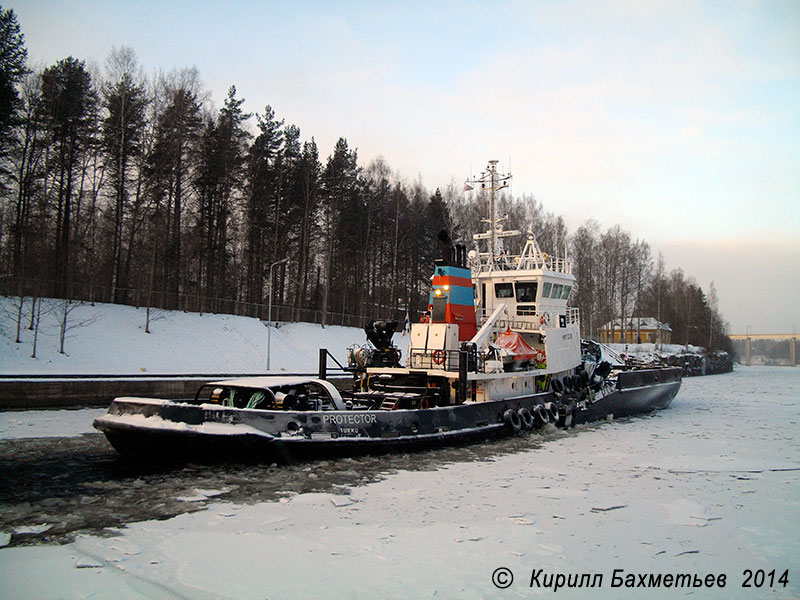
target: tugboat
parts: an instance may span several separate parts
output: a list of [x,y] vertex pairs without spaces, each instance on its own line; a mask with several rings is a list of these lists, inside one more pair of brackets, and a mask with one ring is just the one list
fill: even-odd
[[520,255],[512,256],[503,249],[503,240],[521,232],[504,230],[497,209],[497,193],[508,186],[511,176],[497,173],[497,161],[490,161],[486,171],[467,183],[471,187],[479,186],[488,195],[488,230],[473,237],[486,248],[467,251],[463,245],[452,245],[446,232],[440,235],[444,255],[435,262],[428,307],[422,322],[412,325],[406,366],[400,364],[401,353],[391,342],[397,322],[372,322],[365,329],[372,346],[350,348],[348,369],[353,373],[352,390],[341,392],[326,380],[325,350],[320,350],[320,378],[258,377],[205,384],[190,401],[116,398],[106,414],[93,423],[122,455],[175,453],[184,456],[235,454],[283,462],[310,457],[385,452],[458,443],[495,436],[515,434],[552,424],[563,428],[604,418],[625,417],[668,407],[681,386],[681,369],[666,367],[618,370],[600,359],[588,343],[581,349],[579,311],[566,305],[576,284],[570,260],[543,253],[530,233]]

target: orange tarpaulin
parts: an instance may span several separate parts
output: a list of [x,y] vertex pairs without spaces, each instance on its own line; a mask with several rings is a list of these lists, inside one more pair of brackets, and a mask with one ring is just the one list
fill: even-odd
[[520,334],[513,332],[509,329],[498,336],[495,345],[504,349],[514,356],[514,360],[530,360],[535,357],[536,351],[527,344]]

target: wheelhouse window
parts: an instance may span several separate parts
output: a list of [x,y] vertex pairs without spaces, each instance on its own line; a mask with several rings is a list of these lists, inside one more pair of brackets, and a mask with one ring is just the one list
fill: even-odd
[[495,298],[514,298],[513,283],[495,283]]
[[551,289],[552,285],[552,283],[546,282],[543,285],[543,290],[542,297],[545,298],[549,298],[550,296]]
[[569,296],[572,288],[571,286],[567,286],[565,285],[562,293],[561,298],[566,300]]
[[535,302],[538,288],[538,282],[516,282],[516,302]]
[[552,291],[551,298],[556,299],[560,299],[561,297],[562,291],[564,286],[561,284],[555,284]]

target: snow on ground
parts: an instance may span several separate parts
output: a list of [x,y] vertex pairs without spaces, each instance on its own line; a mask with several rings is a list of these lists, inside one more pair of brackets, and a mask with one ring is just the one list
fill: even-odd
[[[144,308],[109,304],[77,304],[70,313],[64,354],[59,354],[59,332],[63,300],[46,299],[42,313],[35,359],[31,358],[33,347],[33,332],[26,327],[29,322],[30,299],[26,300],[24,325],[21,331],[22,343],[15,343],[18,298],[0,297],[0,375],[96,374],[100,375],[163,374],[253,374],[266,372],[267,329],[262,321],[248,317],[155,310],[151,311],[150,333],[145,333],[146,312]],[[326,348],[344,365],[347,347],[367,343],[363,329],[302,323],[284,323],[271,330],[271,350],[270,371],[315,373],[318,366],[318,348]],[[655,353],[654,344],[608,344],[613,351],[645,358]],[[681,354],[686,350],[683,345],[661,346],[660,354]],[[394,342],[406,354],[408,340],[397,333]],[[687,351],[696,353],[702,350],[691,345]],[[603,356],[612,362],[617,362],[613,355]]]
[[705,353],[705,349],[701,347],[691,345],[646,343],[636,344],[607,343],[609,344],[601,344],[601,359],[606,360],[613,364],[624,364],[624,356],[632,357],[645,362],[658,362],[659,357],[673,355],[696,354],[701,355]]
[[[107,304],[77,304],[69,315],[65,355],[59,354],[59,329],[62,300],[44,300],[35,359],[31,358],[34,333],[23,326],[21,343],[15,343],[17,298],[0,297],[0,374],[119,374],[246,374],[265,373],[266,367],[267,329],[262,321],[249,317],[151,310],[150,334],[145,333],[146,312],[144,308]],[[316,372],[318,367],[318,348],[327,348],[344,365],[348,346],[367,343],[362,329],[291,322],[271,329],[271,372]],[[26,306],[29,313],[31,303],[28,298]]]
[[[553,588],[530,587],[532,575],[541,569],[537,582],[559,574],[602,574],[599,587],[559,590],[562,598],[795,598],[800,596],[800,369],[743,366],[731,374],[686,379],[671,408],[647,417],[583,427],[525,450],[484,460],[444,465],[434,471],[399,471],[376,483],[344,489],[341,494],[299,494],[274,502],[246,506],[224,502],[224,494],[205,510],[167,520],[135,523],[111,538],[84,536],[65,546],[0,548],[0,597],[15,598],[388,598],[524,598],[553,595]],[[637,574],[726,575],[726,588],[611,588],[614,568]],[[774,586],[743,588],[745,569],[775,571]],[[492,585],[492,574],[502,566],[515,576],[507,590]],[[789,584],[784,587],[776,581],[787,568]]]
[[632,344],[610,343],[608,346],[618,353],[640,357],[655,355],[678,355],[686,353],[691,354],[702,354],[705,350],[701,347],[692,345],[676,344],[658,344],[650,343]]

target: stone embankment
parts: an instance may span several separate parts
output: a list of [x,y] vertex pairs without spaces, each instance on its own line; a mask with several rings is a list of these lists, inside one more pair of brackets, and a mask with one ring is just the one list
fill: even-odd
[[691,354],[687,353],[685,354],[669,355],[661,358],[670,366],[677,366],[683,368],[683,376],[693,376],[708,375],[726,373],[733,371],[733,361],[730,355],[726,352],[717,352],[707,355]]

